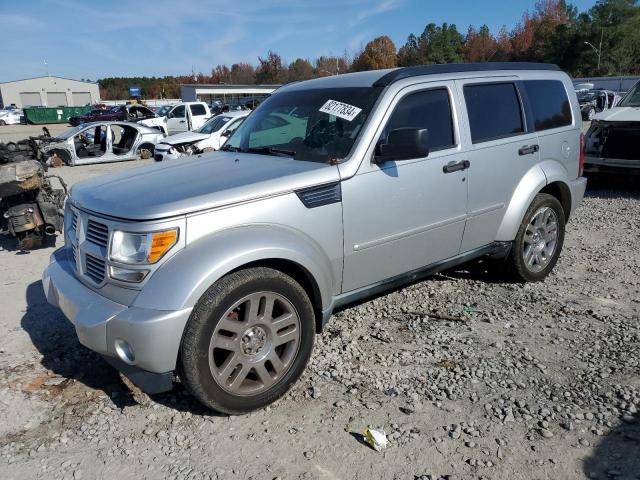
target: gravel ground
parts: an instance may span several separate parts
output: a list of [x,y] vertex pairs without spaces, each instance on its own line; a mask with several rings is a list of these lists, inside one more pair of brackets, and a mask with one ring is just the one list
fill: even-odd
[[[519,479],[640,478],[640,365],[640,256],[637,245],[640,234],[640,190],[631,184],[611,179],[591,187],[583,205],[569,224],[564,251],[554,273],[543,283],[520,285],[505,282],[496,266],[475,263],[434,277],[338,312],[317,341],[314,356],[302,379],[287,396],[273,406],[246,416],[228,417],[208,413],[178,385],[174,392],[150,397],[130,391],[115,371],[78,343],[71,325],[45,300],[39,277],[53,248],[18,255],[5,240],[0,255],[0,333],[0,469],[3,479],[45,478],[194,479]],[[137,166],[144,161],[119,164],[56,169],[69,183],[101,173]],[[391,445],[380,454],[362,443],[361,431],[368,425],[386,430]]]

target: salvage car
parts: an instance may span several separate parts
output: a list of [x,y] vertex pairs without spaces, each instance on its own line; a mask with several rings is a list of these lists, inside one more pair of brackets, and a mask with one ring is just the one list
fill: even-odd
[[168,135],[195,130],[200,128],[212,115],[208,105],[204,102],[182,102],[171,106],[171,108],[166,111],[162,117],[158,116],[152,118],[139,121],[140,124],[157,129]]
[[24,112],[20,109],[15,109],[6,109],[0,110],[0,126],[9,125],[19,124],[24,122]]
[[188,156],[205,152],[218,150],[232,133],[239,127],[243,120],[251,112],[245,111],[239,112],[231,112],[215,116],[211,118],[199,129],[192,132],[187,132],[181,133],[164,138],[161,142],[156,145],[154,160],[159,161],[171,160],[184,156]]
[[585,137],[585,148],[586,152],[585,165],[585,171],[593,173],[602,172],[640,174],[640,82],[638,82],[615,107],[595,116]]
[[584,90],[577,92],[577,96],[580,106],[583,120],[592,121],[596,114],[612,108],[620,101],[621,96],[612,91],[597,89],[590,90]]
[[152,158],[156,143],[165,136],[157,130],[134,123],[128,122],[94,122],[72,128],[51,141],[42,149],[45,156],[50,158],[56,156],[67,165],[71,166],[95,163],[111,162],[133,160],[140,158]]
[[72,126],[76,126],[87,123],[98,121],[136,121],[153,118],[157,116],[152,110],[142,105],[132,104],[115,106],[107,109],[94,109],[83,115],[70,117],[69,122]]
[[[566,223],[583,199],[587,180],[582,177],[581,112],[569,77],[553,64],[492,63],[432,65],[354,73],[293,83],[281,87],[250,114],[219,151],[87,180],[73,185],[65,210],[65,246],[53,253],[42,282],[47,299],[74,323],[80,343],[99,353],[145,391],[152,393],[171,389],[175,375],[204,406],[233,415],[264,407],[284,395],[302,374],[311,355],[315,338],[336,309],[474,259],[501,259],[516,281],[542,281],[553,270],[562,250]],[[278,130],[277,136],[263,131],[270,124]]]

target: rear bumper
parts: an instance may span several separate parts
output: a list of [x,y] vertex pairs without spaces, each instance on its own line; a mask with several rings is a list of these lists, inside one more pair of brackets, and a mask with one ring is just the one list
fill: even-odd
[[569,186],[571,194],[571,216],[583,200],[587,184],[587,177],[580,177],[569,182]]
[[[172,385],[167,380],[175,369],[182,333],[191,312],[191,308],[177,311],[167,311],[148,309],[118,304],[104,297],[87,287],[76,278],[65,248],[55,251],[42,277],[43,286],[48,302],[60,308],[74,326],[80,343],[103,356],[149,394],[169,389]],[[127,362],[118,352],[117,345],[121,345],[124,340],[132,353]],[[152,383],[145,382],[147,377]]]

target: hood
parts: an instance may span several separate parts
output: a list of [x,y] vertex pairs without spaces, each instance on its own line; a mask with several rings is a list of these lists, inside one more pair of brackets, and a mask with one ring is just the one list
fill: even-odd
[[192,143],[200,141],[209,138],[209,134],[199,133],[194,131],[190,131],[177,134],[165,138],[160,142],[165,144],[174,145],[178,145],[186,143]]
[[640,107],[615,107],[611,109],[600,113],[595,115],[594,120],[627,122],[630,121],[636,121],[640,122]]
[[338,168],[324,163],[308,162],[282,157],[219,151],[186,159],[179,162],[163,162],[117,173],[93,178],[76,184],[72,187],[70,197],[72,202],[81,208],[110,216],[134,220],[149,220],[169,217],[288,192],[301,188],[339,181]]

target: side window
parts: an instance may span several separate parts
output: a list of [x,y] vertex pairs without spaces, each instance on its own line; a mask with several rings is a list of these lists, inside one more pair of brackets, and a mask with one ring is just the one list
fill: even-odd
[[450,99],[447,89],[439,89],[427,90],[409,94],[401,99],[395,108],[381,136],[381,140],[386,141],[387,134],[392,130],[403,128],[413,128],[428,129],[429,135],[429,148],[431,152],[451,147],[455,145],[453,122]]
[[555,80],[529,80],[524,82],[525,88],[529,99],[534,120],[534,127],[535,131],[539,131],[571,125],[572,121],[572,116],[570,103],[564,86],[562,82]]
[[515,85],[511,83],[500,83],[498,84],[480,84],[464,86],[464,95],[469,118],[472,142],[477,143],[516,135],[524,132],[524,127],[521,107]]
[[200,104],[192,104],[194,105],[190,105],[191,114],[194,116],[205,116],[207,112],[204,106]]
[[242,119],[237,120],[229,125],[224,132],[225,136],[229,137],[241,124],[244,119],[245,118],[240,118]]
[[171,118],[184,118],[185,116],[185,108],[184,104],[179,106],[175,107],[171,112],[169,116]]

